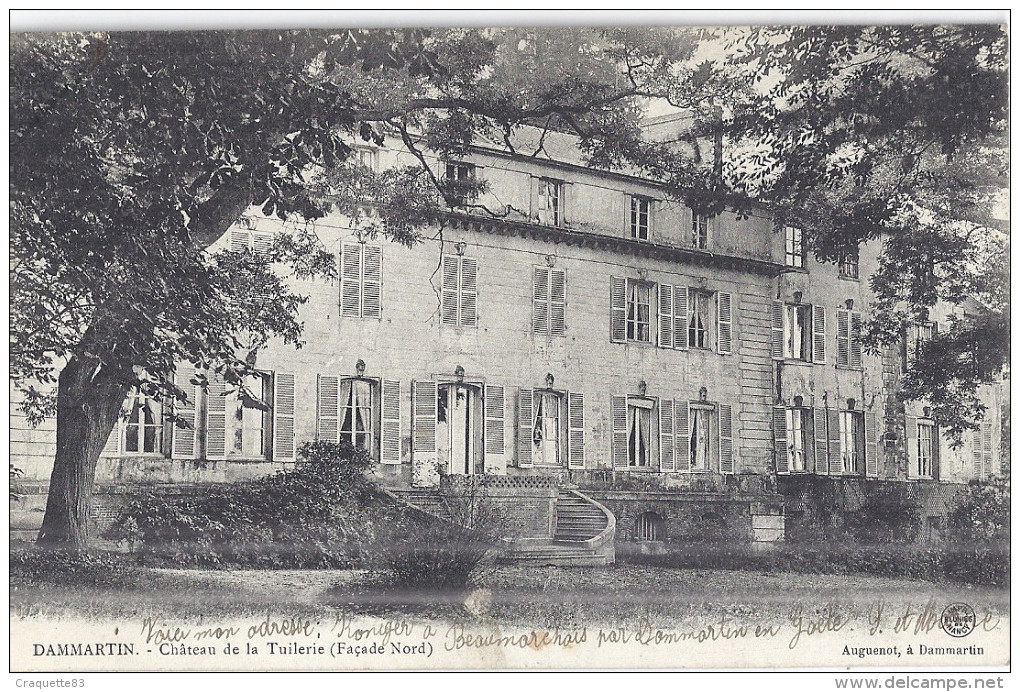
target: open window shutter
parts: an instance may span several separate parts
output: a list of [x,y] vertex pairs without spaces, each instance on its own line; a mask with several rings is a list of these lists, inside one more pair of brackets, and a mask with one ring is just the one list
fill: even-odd
[[982,426],[982,438],[984,454],[984,475],[987,477],[994,475],[993,462],[992,433],[992,427],[991,423],[984,423]]
[[485,469],[500,469],[505,472],[505,395],[503,386],[492,384],[486,384],[484,389],[485,407],[485,427],[484,431]]
[[826,409],[822,408],[815,408],[813,411],[813,430],[814,472],[817,474],[828,474],[828,445],[826,419]]
[[660,283],[658,287],[658,315],[659,319],[658,342],[659,347],[674,349],[673,327],[674,329],[673,298],[673,286],[669,284]]
[[823,306],[815,305],[813,307],[812,325],[813,341],[813,361],[816,363],[826,363],[825,318],[825,310]]
[[535,266],[533,276],[533,332],[538,335],[547,335],[549,328],[549,271],[547,267]]
[[442,295],[441,318],[442,324],[449,325],[459,325],[458,311],[459,258],[455,256],[444,255],[442,263]]
[[[100,455],[105,457],[114,456],[119,456],[121,453],[123,423],[123,409],[118,414],[112,430]],[[133,400],[133,394],[128,394],[128,401]]]
[[829,468],[829,473],[835,475],[842,474],[842,463],[840,439],[840,414],[839,410],[833,409],[827,409],[828,454]]
[[273,417],[273,460],[278,461],[294,461],[296,448],[295,425],[295,407],[296,403],[295,380],[294,374],[276,372],[274,376]]
[[534,411],[533,390],[529,388],[519,388],[518,393],[518,445],[517,464],[519,468],[531,468],[533,464],[533,439]]
[[865,448],[865,465],[866,475],[874,477],[878,476],[878,417],[874,412],[868,411],[864,413],[865,437],[866,441]]
[[673,290],[673,305],[674,323],[673,332],[674,348],[684,350],[688,348],[688,287],[674,285]]
[[850,347],[849,354],[849,363],[852,368],[862,368],[862,316],[860,312],[855,311],[850,313],[850,338],[849,343]]
[[530,180],[530,212],[529,216],[532,222],[538,222],[540,217],[539,200],[539,190],[540,178],[532,176]]
[[941,454],[942,440],[941,431],[938,425],[933,425],[933,449],[932,472],[932,477],[937,480],[941,475]]
[[983,448],[981,430],[973,432],[972,441],[972,452],[975,478],[981,478],[983,471]]
[[717,295],[718,339],[718,352],[721,354],[728,354],[732,353],[732,298],[731,293],[719,291]]
[[246,250],[249,248],[249,232],[245,229],[235,229],[231,229],[229,241],[229,249],[234,252],[238,252]]
[[720,404],[718,408],[719,412],[719,431],[720,439],[719,443],[720,457],[720,464],[719,468],[722,473],[734,473],[733,439],[732,426],[732,405]]
[[371,246],[365,245],[363,249],[363,281],[362,316],[366,318],[381,318],[381,278],[382,249],[378,246]]
[[381,451],[380,460],[382,464],[401,464],[401,428],[400,413],[401,389],[399,380],[389,380],[383,379],[381,385]]
[[345,317],[360,317],[362,300],[361,292],[362,262],[362,244],[358,243],[347,242],[342,244],[341,259],[341,315]]
[[264,255],[268,253],[274,244],[274,233],[265,231],[251,231],[252,250],[255,254]]
[[688,471],[690,467],[690,456],[689,405],[687,401],[674,400],[675,422],[674,430],[676,453],[675,458],[677,471]]
[[566,289],[565,285],[566,281],[565,270],[561,269],[550,269],[550,332],[552,336],[565,336],[565,308],[566,300],[565,293]]
[[670,399],[661,399],[659,403],[659,431],[660,437],[659,441],[660,471],[665,472],[672,472],[676,470],[675,455],[675,425],[674,402]]
[[611,401],[612,439],[612,455],[614,467],[626,469],[628,465],[627,416],[627,404],[626,397],[612,396]]
[[221,460],[226,458],[226,388],[224,382],[212,380],[207,386],[206,425],[206,458],[210,460]]
[[187,395],[187,402],[175,401],[175,413],[187,427],[181,428],[177,422],[171,425],[171,459],[197,459],[197,409],[198,387],[190,381],[192,370],[178,370],[175,374],[174,383]]
[[849,311],[837,308],[837,365],[846,366],[850,365],[850,315]]
[[622,342],[626,342],[626,308],[627,292],[626,279],[618,277],[611,277],[611,308],[610,312],[611,322],[611,342]]
[[461,257],[461,304],[460,325],[465,326],[475,326],[477,322],[477,262],[474,258]]
[[568,412],[568,466],[572,469],[581,469],[585,468],[584,443],[584,395],[579,392],[571,392],[567,394]]
[[777,473],[785,474],[789,472],[789,455],[787,433],[787,410],[783,407],[778,406],[772,408],[773,414],[773,431],[775,455],[775,463]]
[[919,455],[918,432],[917,418],[908,414],[905,418],[905,433],[907,457],[907,478],[913,478],[917,477],[918,459]]
[[416,459],[426,459],[434,458],[437,449],[436,438],[438,399],[438,391],[436,383],[432,381],[413,381],[412,386],[412,452]]
[[771,356],[775,359],[782,359],[784,354],[784,326],[785,304],[780,301],[773,301],[771,312]]
[[573,183],[564,181],[559,184],[560,225],[566,227],[571,226],[573,220],[572,215],[573,210],[571,200],[573,189]]
[[339,423],[338,419],[339,405],[339,377],[319,375],[317,381],[317,406],[316,439],[334,442],[339,441]]

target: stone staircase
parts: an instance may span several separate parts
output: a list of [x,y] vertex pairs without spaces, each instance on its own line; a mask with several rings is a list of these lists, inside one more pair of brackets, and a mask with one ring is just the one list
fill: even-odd
[[498,562],[538,566],[601,566],[615,563],[615,517],[600,504],[576,491],[560,489],[555,504],[553,536],[551,540],[534,540],[520,541],[498,558]]

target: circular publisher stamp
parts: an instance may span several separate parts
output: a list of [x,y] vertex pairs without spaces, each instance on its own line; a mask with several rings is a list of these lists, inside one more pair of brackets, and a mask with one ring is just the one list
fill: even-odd
[[954,603],[949,605],[943,610],[940,621],[942,629],[951,636],[956,638],[965,637],[973,631],[976,625],[976,614],[972,607],[964,603]]

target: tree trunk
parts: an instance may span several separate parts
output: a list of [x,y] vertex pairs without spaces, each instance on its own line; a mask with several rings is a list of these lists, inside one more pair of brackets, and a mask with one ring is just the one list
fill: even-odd
[[116,422],[128,388],[103,369],[99,360],[94,358],[73,356],[61,372],[58,381],[56,450],[46,509],[37,544],[55,548],[82,550],[88,546],[89,522],[94,476],[98,459]]

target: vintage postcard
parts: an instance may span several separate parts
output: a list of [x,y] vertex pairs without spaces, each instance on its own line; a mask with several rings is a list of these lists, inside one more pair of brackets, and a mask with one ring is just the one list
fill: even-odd
[[[595,670],[952,671],[971,687],[1000,686],[1010,661],[1009,88],[1008,17],[812,17],[808,23],[717,19],[536,26],[542,17],[407,22],[296,14],[286,28],[135,26],[44,27],[10,34],[10,671],[19,674],[130,671]],[[885,687],[934,686],[886,674]]]

